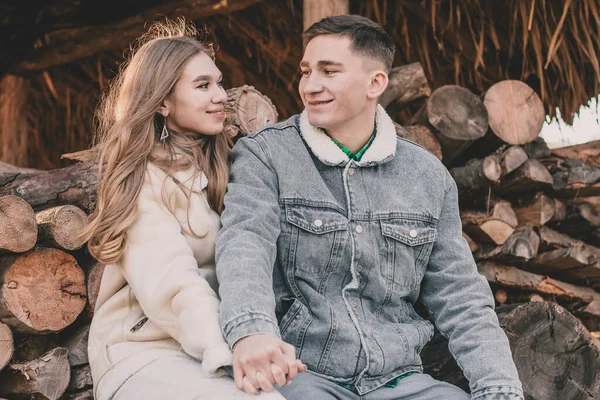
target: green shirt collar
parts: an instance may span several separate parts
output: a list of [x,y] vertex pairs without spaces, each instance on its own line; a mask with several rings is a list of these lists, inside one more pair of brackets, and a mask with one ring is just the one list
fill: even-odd
[[354,153],[349,149],[341,143],[327,133],[329,137],[350,159],[356,161],[360,161],[360,160],[364,154],[368,149],[372,143],[375,137],[376,133],[376,128],[374,128],[373,132],[370,138],[366,144],[356,153]]

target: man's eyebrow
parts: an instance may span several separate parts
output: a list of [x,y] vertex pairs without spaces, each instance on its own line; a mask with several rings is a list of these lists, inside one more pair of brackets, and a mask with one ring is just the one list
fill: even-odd
[[[321,67],[328,66],[337,66],[342,67],[344,64],[340,62],[329,60],[321,60],[317,62],[317,66]],[[307,61],[301,61],[300,63],[300,67],[309,67],[309,62]]]
[[[192,82],[193,83],[201,81],[206,80],[210,81],[213,77],[214,76],[208,75],[200,75],[196,77]],[[223,76],[224,75],[220,74],[217,80],[221,79]]]

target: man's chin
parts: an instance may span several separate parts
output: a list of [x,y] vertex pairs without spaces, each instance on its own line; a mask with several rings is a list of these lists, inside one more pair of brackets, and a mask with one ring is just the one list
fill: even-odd
[[311,125],[315,127],[318,127],[323,129],[327,129],[327,128],[330,124],[330,119],[325,117],[326,116],[316,114],[316,113],[307,112],[308,120]]

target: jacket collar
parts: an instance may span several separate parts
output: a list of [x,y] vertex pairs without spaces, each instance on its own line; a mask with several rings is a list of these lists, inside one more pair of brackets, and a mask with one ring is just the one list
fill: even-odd
[[[395,155],[397,138],[394,123],[381,105],[377,105],[375,117],[375,138],[359,162],[355,162],[358,166],[364,166],[382,163],[387,161]],[[325,164],[335,166],[348,164],[349,160],[348,156],[333,142],[323,129],[310,125],[308,118],[307,112],[305,109],[300,116],[300,133],[312,151],[319,160]]]

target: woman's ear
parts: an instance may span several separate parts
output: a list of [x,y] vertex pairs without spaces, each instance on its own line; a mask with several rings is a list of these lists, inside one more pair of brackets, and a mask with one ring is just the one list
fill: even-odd
[[169,110],[170,111],[167,105],[166,105],[164,101],[159,107],[157,111],[160,114],[164,117],[167,118],[169,114]]
[[384,71],[380,70],[378,71],[374,71],[373,75],[372,75],[368,90],[368,98],[377,98],[383,94],[388,85],[389,81],[388,75]]

